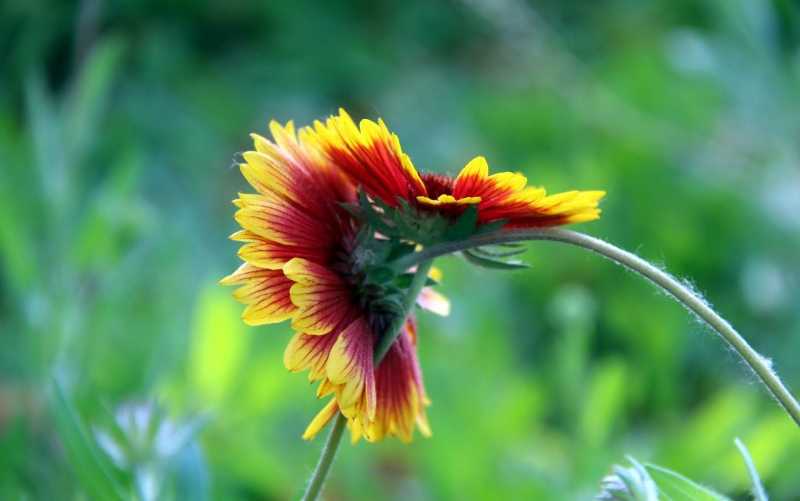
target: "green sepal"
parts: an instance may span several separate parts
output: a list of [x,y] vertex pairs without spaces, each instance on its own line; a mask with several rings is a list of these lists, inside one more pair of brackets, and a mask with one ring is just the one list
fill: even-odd
[[388,263],[409,255],[415,251],[416,245],[402,242],[397,242],[392,246],[387,259]]
[[363,222],[368,222],[368,218],[364,211],[360,205],[341,202],[337,203],[351,215],[357,219]]
[[443,236],[444,239],[450,241],[457,241],[471,236],[475,231],[478,219],[478,209],[477,205],[469,205],[454,224],[444,231]]
[[364,211],[370,224],[379,232],[387,236],[397,236],[397,229],[390,227],[381,215],[376,212],[372,204],[363,189],[359,188],[358,192],[358,196],[360,204],[360,208]]
[[475,235],[489,233],[500,230],[502,228],[509,222],[509,219],[504,219],[494,222],[485,224],[477,227],[474,233]]
[[404,212],[409,213],[409,214],[413,212],[413,210],[406,200],[402,197],[398,196],[397,199],[399,204]]
[[508,271],[525,269],[531,266],[525,263],[500,261],[477,255],[472,252],[472,250],[467,250],[462,252],[462,254],[466,260],[475,265],[490,269],[504,270]]
[[367,278],[371,283],[382,284],[388,283],[395,279],[395,274],[391,267],[384,265],[372,267],[367,271]]
[[417,241],[420,239],[417,231],[415,230],[409,225],[401,211],[395,211],[394,213],[393,220],[399,233],[399,236],[410,240]]
[[377,205],[383,210],[385,214],[388,214],[394,211],[395,209],[389,206],[384,201],[379,198],[376,198],[372,201]]
[[[405,273],[398,276],[393,283],[393,285],[399,288],[404,290],[409,288],[414,275],[413,273]],[[438,281],[430,277],[426,277],[425,287],[430,287],[440,285],[439,281]]]
[[490,250],[486,247],[479,247],[470,249],[473,253],[478,254],[485,257],[492,258],[501,258],[514,256],[522,253],[528,250],[526,246],[521,246],[512,250],[504,251],[496,251]]
[[443,235],[448,229],[448,222],[443,218],[441,214],[437,212],[434,217],[432,226],[431,230],[431,234],[436,236]]
[[398,316],[405,316],[405,310],[403,304],[403,296],[400,294],[392,294],[384,297],[380,302],[380,306],[383,311],[387,311]]

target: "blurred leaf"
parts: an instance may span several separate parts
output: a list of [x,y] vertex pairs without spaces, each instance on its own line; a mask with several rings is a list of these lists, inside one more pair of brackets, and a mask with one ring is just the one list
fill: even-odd
[[197,439],[201,431],[214,419],[210,413],[206,413],[185,421],[180,421],[168,429],[172,432],[163,435],[156,432],[156,441],[159,452],[162,457],[170,457],[182,451],[187,447],[191,446]]
[[731,500],[706,488],[699,485],[685,477],[675,472],[650,464],[646,464],[645,467],[658,488],[660,495],[664,496],[671,501],[731,501]]
[[[12,184],[3,182],[0,178],[0,263],[11,285],[19,290],[28,288],[36,273],[36,260],[32,258],[35,246],[31,238],[31,229],[24,219],[18,217],[16,213],[15,192],[12,188]],[[0,162],[4,161],[0,157]]]
[[588,384],[588,392],[582,397],[580,427],[585,440],[590,444],[601,445],[611,436],[615,425],[619,425],[625,410],[626,383],[628,378],[626,365],[624,361],[618,358],[611,358],[602,362],[595,368]]
[[123,501],[125,498],[109,473],[111,468],[106,459],[86,433],[80,419],[69,401],[58,381],[53,380],[52,406],[57,429],[68,458],[82,484],[91,498],[97,501]]
[[68,190],[68,165],[62,140],[59,129],[59,123],[56,110],[56,105],[47,90],[44,76],[37,71],[28,76],[25,87],[29,126],[35,148],[36,164],[39,170],[40,180],[45,197],[45,201],[57,212],[62,210]]
[[210,499],[210,482],[208,468],[201,450],[194,441],[181,451],[177,458],[178,463],[177,468],[177,500],[205,501]]
[[69,148],[74,160],[80,162],[89,146],[94,143],[94,139],[99,129],[102,109],[109,96],[109,89],[121,60],[124,46],[121,40],[114,38],[107,38],[97,42],[84,64],[70,99],[65,107],[64,122],[65,143]]
[[472,264],[485,268],[507,271],[512,271],[530,268],[530,265],[524,263],[512,261],[502,261],[480,256],[474,253],[470,250],[464,250],[462,253],[466,260]]

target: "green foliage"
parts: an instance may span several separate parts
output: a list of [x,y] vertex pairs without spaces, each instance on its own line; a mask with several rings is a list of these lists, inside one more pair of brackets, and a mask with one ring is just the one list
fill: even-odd
[[642,465],[632,457],[628,457],[632,467],[614,466],[612,474],[604,478],[601,483],[602,493],[595,499],[602,500],[631,501],[657,501],[661,500],[678,501],[730,501],[729,499],[701,486],[678,473],[653,465]]
[[54,421],[72,467],[91,498],[113,501],[122,501],[126,499],[110,472],[112,467],[108,458],[103,455],[88,434],[84,425],[67,399],[59,383],[54,383],[53,402]]
[[678,501],[730,501],[729,499],[714,492],[702,486],[675,472],[653,465],[646,465],[647,471],[658,487],[659,495],[667,499]]
[[[595,499],[600,500],[635,501],[657,501],[661,500],[678,501],[731,501],[730,499],[717,493],[706,487],[702,486],[680,474],[662,467],[650,464],[642,465],[629,455],[628,459],[632,466],[627,468],[615,464],[611,474],[601,480],[601,492]],[[756,501],[768,501],[767,495],[764,490],[754,464],[745,446],[740,440],[736,438],[735,442],[745,460],[753,485],[753,490]]]

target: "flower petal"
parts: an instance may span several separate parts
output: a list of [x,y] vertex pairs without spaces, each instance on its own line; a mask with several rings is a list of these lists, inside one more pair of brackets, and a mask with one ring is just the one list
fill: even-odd
[[481,199],[480,209],[485,209],[523,189],[526,183],[526,178],[520,174],[510,173],[500,173],[489,176],[488,165],[484,157],[477,157],[466,165],[454,182],[453,196],[458,199],[469,197],[477,197]]
[[242,227],[266,239],[286,245],[292,245],[310,248],[326,248],[330,246],[333,239],[331,231],[317,218],[295,206],[283,201],[275,200],[265,200],[262,204],[246,207],[237,211],[235,217]]
[[543,198],[538,204],[533,204],[526,209],[517,211],[511,217],[511,221],[503,228],[542,227],[584,222],[598,219],[601,211],[597,206],[599,201],[606,193],[602,191],[584,191],[580,192],[572,191]]
[[281,322],[290,318],[295,314],[297,308],[291,301],[290,292],[293,282],[285,277],[281,270],[271,270],[258,268],[246,263],[235,273],[219,282],[224,285],[230,285],[245,284],[233,293],[234,297],[241,302],[247,304],[242,316],[243,321],[250,325],[260,325]]
[[250,231],[246,230],[241,230],[237,232],[228,237],[233,241],[246,242],[259,242],[264,240],[263,238]]
[[285,264],[293,258],[298,257],[318,261],[322,261],[326,259],[328,254],[325,249],[289,246],[260,238],[256,241],[245,245],[241,247],[238,253],[240,258],[259,267],[269,269],[282,269]]
[[310,368],[309,380],[313,382],[325,377],[325,369],[331,349],[340,335],[338,331],[323,335],[310,335],[300,332],[296,333],[290,341],[284,353],[284,365],[290,372],[301,372]]
[[249,263],[243,263],[234,273],[222,279],[219,283],[221,285],[240,285],[245,284],[251,280],[259,278],[262,269]]
[[339,407],[335,399],[332,399],[312,421],[303,434],[303,440],[313,440],[318,433],[339,413]]
[[419,196],[415,199],[422,204],[434,206],[453,205],[473,205],[481,202],[481,197],[468,197],[457,199],[450,195],[443,194],[439,196],[436,201],[424,196]]
[[375,371],[377,399],[379,403],[374,419],[370,422],[362,422],[364,437],[371,442],[381,441],[388,436],[396,436],[404,442],[411,443],[415,423],[419,426],[421,433],[425,436],[430,436],[430,431],[423,407],[429,404],[425,395],[421,373],[412,336],[413,321],[409,321]]
[[424,309],[443,317],[449,315],[451,310],[451,305],[449,299],[443,295],[429,287],[422,288],[422,290],[416,302]]
[[321,122],[316,122],[314,128],[306,128],[309,140],[320,152],[362,186],[370,196],[378,197],[391,206],[398,206],[397,196],[409,199],[413,196],[426,195],[426,189],[408,156],[403,153],[397,136],[389,132],[384,122],[380,119],[377,124],[368,120],[361,120],[359,129],[345,111],[340,109],[340,115],[330,117],[324,126]]
[[327,377],[323,377],[317,390],[317,397],[322,398],[334,392],[335,390],[335,386]]
[[365,398],[366,410],[369,420],[373,420],[375,413],[375,384],[373,364],[373,338],[371,328],[363,318],[359,317],[344,330],[331,350],[326,368],[327,378],[336,385],[336,398],[343,411],[356,404],[363,394]]
[[292,328],[307,334],[320,335],[330,332],[345,316],[352,308],[352,292],[349,285],[344,282],[336,275],[323,266],[301,258],[294,258],[284,265],[283,272],[290,279],[296,282],[291,288],[291,300],[299,308],[292,322]]

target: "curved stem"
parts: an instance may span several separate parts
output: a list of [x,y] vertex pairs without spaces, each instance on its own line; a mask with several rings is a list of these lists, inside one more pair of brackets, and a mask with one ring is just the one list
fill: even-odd
[[339,447],[347,422],[347,418],[340,412],[337,416],[322,452],[316,468],[304,495],[301,501],[312,501],[316,500],[327,478]]
[[[412,312],[418,297],[426,281],[433,263],[432,259],[419,263],[403,303],[404,315],[396,317],[383,336],[374,353],[374,367],[378,365],[400,333],[407,319]],[[339,412],[326,442],[314,473],[301,501],[316,501],[328,476],[343,436],[347,422],[347,418]]]
[[773,370],[771,361],[758,354],[739,334],[702,299],[670,275],[637,256],[598,239],[572,231],[549,228],[545,229],[524,229],[504,230],[475,236],[459,241],[432,246],[398,260],[393,265],[398,272],[407,269],[414,265],[442,255],[482,246],[536,240],[544,240],[561,242],[587,249],[615,262],[641,275],[660,287],[693,312],[722,336],[756,374],[800,428],[800,406]]
[[752,490],[755,500],[756,501],[769,501],[766,493],[764,489],[754,463],[744,443],[737,437],[734,442],[741,454],[745,463],[753,485]]

